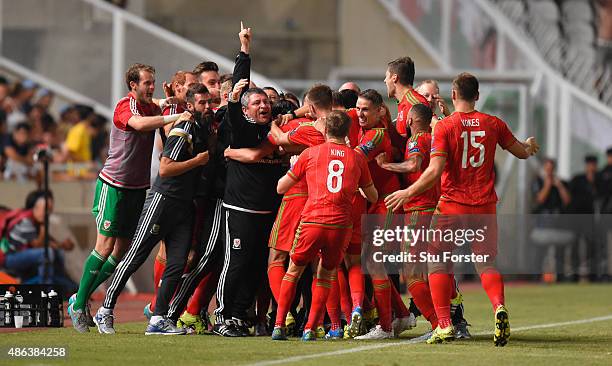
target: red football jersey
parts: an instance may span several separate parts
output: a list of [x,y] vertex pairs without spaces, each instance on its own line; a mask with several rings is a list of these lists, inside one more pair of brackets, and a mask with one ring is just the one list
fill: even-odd
[[357,147],[359,143],[359,137],[360,127],[358,119],[357,111],[354,107],[346,111],[347,115],[351,118],[351,123],[348,135],[349,145],[353,148]]
[[[415,183],[429,165],[432,137],[431,133],[426,133],[422,132],[411,136],[407,143],[405,153],[405,161],[415,156],[420,156],[422,159],[421,167],[419,171],[411,173],[406,173],[406,181],[408,185]],[[436,205],[440,196],[440,180],[433,187],[413,198],[404,204],[404,212],[431,208],[435,208]]]
[[170,104],[165,106],[162,113],[165,116],[173,114],[183,113],[186,109],[186,104],[180,103],[182,104]]
[[396,129],[399,134],[403,136],[407,136],[409,132],[409,128],[407,126],[408,113],[414,104],[423,104],[430,107],[430,105],[426,98],[420,94],[415,90],[411,88],[403,97],[398,104],[398,114],[396,122]]
[[370,173],[373,178],[375,186],[379,194],[380,200],[383,200],[385,196],[400,189],[399,179],[396,173],[391,172],[380,167],[375,160],[376,156],[384,152],[388,157],[392,157],[392,148],[390,139],[386,128],[380,126],[368,130],[360,129],[359,136],[359,145],[354,149],[364,154],[367,159]]
[[436,124],[432,143],[431,156],[444,155],[448,158],[442,177],[441,200],[447,200],[469,205],[482,205],[497,202],[497,198],[494,187],[495,174],[493,169],[496,147],[497,143],[505,150],[517,141],[505,122],[496,117],[476,111],[468,113],[455,112]]
[[152,102],[145,104],[138,103],[135,93],[129,92],[127,96],[121,99],[116,105],[113,117],[113,123],[118,130],[127,131],[136,131],[127,123],[132,116],[156,116],[161,114],[161,111],[158,105]]
[[[288,138],[291,143],[297,145],[302,145],[308,147],[319,145],[325,142],[325,137],[314,126],[314,122],[302,122],[296,127],[288,132]],[[296,184],[287,192],[285,194],[283,198],[285,199],[297,196],[304,196],[308,194],[308,188],[305,180],[301,180]]]
[[341,227],[350,227],[352,223],[352,204],[355,192],[360,187],[365,188],[373,184],[365,158],[348,146],[331,142],[327,142],[304,150],[293,167],[289,170],[288,175],[295,180],[299,181],[305,178],[308,186],[308,199],[302,213],[302,221]]
[[[308,118],[302,117],[304,118],[296,118],[291,120],[287,123],[285,125],[281,126],[280,127],[281,131],[286,133],[298,127],[300,124],[313,122],[313,120]],[[278,145],[271,134],[269,133],[267,137],[268,141],[274,145]]]

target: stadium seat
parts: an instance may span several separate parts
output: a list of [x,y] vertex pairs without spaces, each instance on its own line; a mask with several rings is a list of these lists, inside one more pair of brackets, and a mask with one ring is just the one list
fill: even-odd
[[531,18],[537,20],[542,20],[554,22],[560,20],[560,11],[558,7],[553,0],[538,0],[536,1],[530,1],[528,4]]
[[564,32],[566,38],[570,44],[576,44],[578,45],[586,43],[592,45],[595,41],[595,30],[592,25],[586,22],[575,22],[571,23],[563,24]]
[[569,21],[578,21],[593,22],[594,18],[593,9],[589,2],[585,0],[564,0],[561,4],[561,11],[563,18]]
[[526,8],[525,3],[521,0],[509,0],[505,1],[497,1],[502,10],[512,19],[516,21],[524,19],[526,12]]

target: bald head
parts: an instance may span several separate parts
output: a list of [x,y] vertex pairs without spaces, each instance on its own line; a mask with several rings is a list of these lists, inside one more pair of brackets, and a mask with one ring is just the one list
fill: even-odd
[[339,88],[339,92],[340,91],[347,89],[355,91],[356,93],[360,93],[361,91],[361,90],[358,85],[354,82],[350,82],[350,81],[345,83]]

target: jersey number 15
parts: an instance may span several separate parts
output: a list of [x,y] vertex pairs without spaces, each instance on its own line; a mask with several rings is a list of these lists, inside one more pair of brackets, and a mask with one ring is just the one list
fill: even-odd
[[468,145],[470,145],[474,148],[478,149],[478,161],[475,155],[469,157],[469,163],[472,167],[477,168],[481,166],[484,162],[485,156],[485,147],[483,144],[476,141],[477,137],[481,138],[485,137],[485,131],[462,131],[461,137],[463,141],[462,168],[468,168]]

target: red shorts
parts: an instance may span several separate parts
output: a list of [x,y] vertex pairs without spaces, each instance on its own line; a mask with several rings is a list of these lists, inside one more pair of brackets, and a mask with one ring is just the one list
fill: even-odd
[[[406,212],[404,216],[404,221],[406,228],[414,230],[427,230],[430,226],[434,210],[432,207],[431,209],[415,210]],[[406,249],[409,253],[417,255],[421,252],[426,252],[427,248],[427,241],[422,237],[410,237],[409,242],[405,243]]]
[[283,199],[277,213],[277,215],[271,231],[269,240],[268,247],[281,251],[288,252],[291,250],[293,244],[296,231],[300,221],[302,210],[307,200],[307,196],[296,196],[289,199]]
[[[447,251],[452,251],[465,244],[469,244],[472,252],[477,255],[489,255],[491,260],[497,256],[497,231],[496,204],[492,203],[484,205],[474,206],[448,201],[440,201],[432,218],[431,229],[452,230],[455,235],[454,243],[442,240],[433,240],[429,247],[429,251],[436,254]],[[476,235],[470,240],[461,239],[458,234],[465,234],[468,230],[475,231],[480,230],[481,236]]]
[[327,226],[321,224],[305,223],[301,223],[296,235],[297,243],[291,253],[291,259],[297,266],[304,266],[316,259],[319,253],[321,254],[321,265],[328,270],[332,270],[338,267],[342,261],[350,240],[351,234],[351,228],[342,228]]

